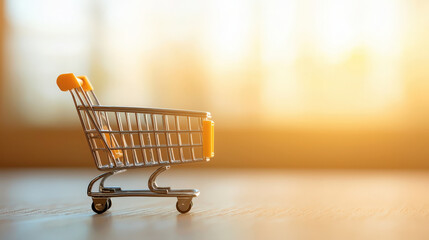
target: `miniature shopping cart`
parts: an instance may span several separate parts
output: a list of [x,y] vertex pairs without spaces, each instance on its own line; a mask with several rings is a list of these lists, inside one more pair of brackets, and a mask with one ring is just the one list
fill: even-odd
[[[214,155],[213,144],[214,124],[208,112],[150,108],[109,106],[100,105],[91,84],[85,76],[76,76],[71,73],[60,75],[57,80],[57,84],[62,91],[69,91],[72,96],[88,143],[97,168],[106,172],[94,178],[89,184],[87,190],[88,196],[93,198],[92,210],[100,215],[112,206],[111,197],[177,197],[176,209],[182,214],[191,210],[193,197],[199,196],[199,191],[195,189],[188,189],[174,190],[169,187],[158,187],[156,183],[157,176],[164,171],[169,169],[171,165],[205,161],[209,161]],[[132,168],[144,168],[146,167],[158,167],[148,180],[148,190],[123,190],[119,187],[108,187],[104,185],[105,180],[109,177]],[[93,185],[99,180],[99,191],[93,191]]]

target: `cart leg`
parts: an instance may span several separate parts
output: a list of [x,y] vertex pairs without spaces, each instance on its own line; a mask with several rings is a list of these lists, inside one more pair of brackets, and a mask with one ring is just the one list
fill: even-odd
[[150,190],[151,191],[157,193],[168,193],[168,191],[172,188],[168,187],[158,187],[156,183],[156,179],[158,176],[158,175],[167,170],[171,167],[169,166],[163,166],[159,168],[150,176],[150,177],[148,181],[148,187]]
[[[107,178],[113,175],[120,173],[125,172],[125,170],[120,170],[118,171],[113,171],[104,173],[94,178],[89,184],[87,190],[87,195],[89,196],[93,196],[93,194],[92,189],[94,184],[99,180],[100,180],[99,188],[99,192],[102,193],[110,193],[122,190],[118,187],[104,187],[104,183]],[[112,206],[112,202],[110,198],[105,197],[101,196],[102,197],[92,197],[93,202],[91,206],[92,210],[98,214],[104,213],[106,211]]]
[[87,194],[88,196],[92,196],[92,190],[93,186],[97,181],[101,179],[99,187],[99,191],[102,192],[113,192],[109,190],[113,190],[113,191],[118,189],[120,188],[105,188],[104,185],[104,181],[109,177],[113,175],[121,173],[127,171],[125,170],[116,170],[118,171],[113,171],[104,173],[94,178],[89,184],[87,188]]

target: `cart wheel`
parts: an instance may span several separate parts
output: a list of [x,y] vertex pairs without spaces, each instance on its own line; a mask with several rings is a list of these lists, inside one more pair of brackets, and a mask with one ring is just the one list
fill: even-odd
[[107,207],[108,205],[107,209],[110,209],[112,205],[112,202],[110,198],[109,198],[107,202]]
[[101,203],[94,204],[94,201],[91,206],[91,207],[94,212],[98,214],[102,214],[103,213],[109,209],[109,204],[107,200],[104,204],[99,204]]
[[192,199],[178,199],[177,203],[176,204],[176,208],[179,212],[183,214],[189,212],[193,206]]

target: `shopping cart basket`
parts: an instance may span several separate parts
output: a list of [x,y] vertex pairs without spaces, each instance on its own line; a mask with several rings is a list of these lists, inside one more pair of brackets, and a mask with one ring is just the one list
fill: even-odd
[[[166,109],[132,107],[110,106],[100,105],[91,84],[85,76],[76,77],[73,73],[61,74],[57,79],[57,84],[62,91],[70,91],[95,163],[98,169],[106,172],[94,178],[89,184],[87,190],[87,195],[93,199],[92,210],[100,214],[108,210],[112,206],[111,197],[177,197],[176,209],[182,214],[191,210],[193,197],[197,197],[200,192],[196,189],[186,189],[174,190],[169,187],[158,187],[156,183],[157,176],[164,171],[169,169],[171,165],[205,161],[209,161],[214,155],[213,145],[214,123],[211,119],[210,113],[206,112]],[[119,187],[107,187],[103,185],[107,178],[132,168],[144,168],[147,167],[158,167],[148,180],[148,190],[123,190]],[[93,185],[99,180],[98,191],[93,191]]]

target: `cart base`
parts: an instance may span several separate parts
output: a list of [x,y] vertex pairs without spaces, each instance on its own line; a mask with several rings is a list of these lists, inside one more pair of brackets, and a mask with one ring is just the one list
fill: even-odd
[[[93,201],[92,206],[93,211],[99,214],[103,213],[109,209],[112,205],[112,202],[110,198],[117,197],[177,197],[176,209],[181,213],[186,213],[190,211],[193,205],[192,198],[198,196],[200,192],[196,189],[179,189],[173,190],[169,187],[158,187],[156,183],[156,177],[161,173],[169,169],[171,166],[162,166],[155,171],[150,177],[148,181],[148,190],[123,190],[119,187],[105,187],[104,183],[107,178],[113,175],[127,171],[125,170],[121,170],[104,173],[96,177],[88,184],[87,195],[91,197]],[[98,192],[93,192],[92,189],[94,184],[101,179]]]

